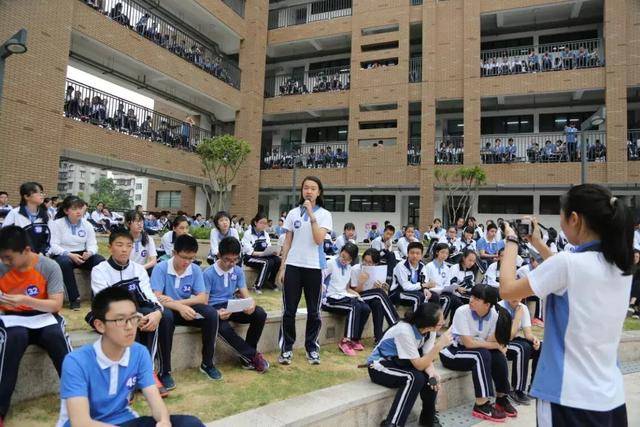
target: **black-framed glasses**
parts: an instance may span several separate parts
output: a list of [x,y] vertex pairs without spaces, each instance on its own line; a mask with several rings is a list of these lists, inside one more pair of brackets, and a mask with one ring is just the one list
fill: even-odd
[[101,319],[105,322],[109,322],[113,323],[117,327],[124,327],[125,325],[129,325],[132,327],[137,327],[144,315],[137,313],[132,316],[127,318],[109,319]]

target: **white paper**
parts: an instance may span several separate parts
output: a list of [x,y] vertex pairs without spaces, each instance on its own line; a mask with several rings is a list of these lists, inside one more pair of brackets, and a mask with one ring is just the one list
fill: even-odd
[[253,298],[246,298],[244,299],[234,299],[228,300],[227,306],[226,310],[233,313],[237,312],[241,312],[248,308],[250,308],[253,304]]
[[270,245],[272,246],[267,246],[267,248],[263,251],[263,255],[265,256],[278,255],[280,251],[280,247],[277,245]]
[[55,317],[50,313],[43,314],[32,316],[8,315],[0,315],[0,319],[6,328],[19,326],[31,329],[39,329],[48,326],[57,324]]
[[364,284],[363,290],[368,290],[373,289],[376,282],[385,283],[387,274],[387,266],[382,265],[380,266],[361,266],[360,272],[354,271],[352,277],[353,283],[357,285],[358,281],[357,275],[361,272],[366,272],[369,276],[367,280]]

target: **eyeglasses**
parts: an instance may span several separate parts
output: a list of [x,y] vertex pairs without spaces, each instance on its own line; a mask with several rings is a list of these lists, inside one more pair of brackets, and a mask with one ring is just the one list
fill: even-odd
[[121,328],[127,325],[133,327],[137,327],[143,317],[140,313],[136,313],[136,314],[128,318],[110,319],[101,319],[105,322],[110,322]]
[[191,256],[190,257],[181,255],[180,253],[177,253],[177,256],[182,259],[186,261],[192,262],[196,259],[197,255]]

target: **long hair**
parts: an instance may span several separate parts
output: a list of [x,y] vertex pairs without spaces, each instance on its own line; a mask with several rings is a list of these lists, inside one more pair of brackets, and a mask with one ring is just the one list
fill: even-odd
[[322,183],[318,177],[312,176],[306,176],[302,181],[300,188],[300,196],[298,204],[303,205],[305,200],[302,193],[303,191],[304,183],[307,181],[311,181],[315,182],[318,186],[319,190],[319,194],[316,200],[316,205],[322,207],[324,206],[324,189]]
[[498,312],[498,319],[496,324],[495,337],[497,342],[504,346],[508,344],[511,339],[512,318],[507,310],[501,306],[497,304],[499,299],[499,292],[497,288],[488,285],[478,284],[471,289],[471,296],[480,299],[486,303],[490,304],[490,310],[493,308]]
[[[136,210],[130,210],[125,213],[125,224],[127,224],[127,229],[130,230],[130,224],[135,221],[140,220],[144,222],[144,216],[140,211]],[[144,247],[148,244],[149,239],[148,235],[143,227],[141,234],[141,242]]]

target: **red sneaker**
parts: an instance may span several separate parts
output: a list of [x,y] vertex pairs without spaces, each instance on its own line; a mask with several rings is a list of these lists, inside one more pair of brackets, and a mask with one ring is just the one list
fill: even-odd
[[544,328],[544,321],[538,318],[534,318],[532,322],[533,326],[537,326],[539,327]]
[[339,342],[338,347],[343,353],[349,356],[356,356],[356,353],[352,346],[352,345],[351,341],[350,341],[345,338],[344,338]]
[[363,345],[360,341],[356,340],[352,340],[351,342],[352,348],[356,351],[362,351],[364,350],[364,346]]
[[505,422],[506,418],[506,414],[502,411],[498,409],[488,401],[482,405],[474,405],[472,412],[473,417],[485,420],[501,423]]
[[154,376],[155,383],[162,398],[166,398],[169,394],[169,392],[158,378],[157,373],[154,372],[153,376]]

